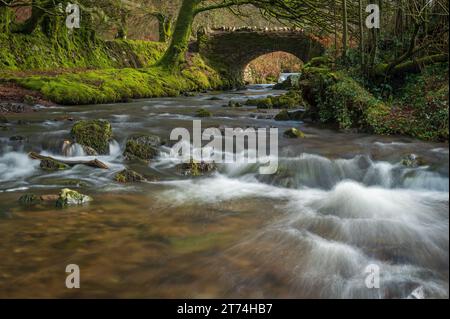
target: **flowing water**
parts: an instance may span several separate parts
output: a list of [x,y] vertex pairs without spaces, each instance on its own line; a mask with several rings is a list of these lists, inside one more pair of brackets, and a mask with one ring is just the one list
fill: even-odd
[[[10,130],[0,132],[0,297],[109,297],[142,298],[404,298],[421,286],[427,298],[448,298],[449,254],[449,145],[428,143],[402,137],[384,137],[340,132],[295,122],[275,122],[270,111],[259,111],[251,107],[232,109],[221,107],[230,100],[281,93],[260,85],[244,91],[214,93],[191,97],[140,100],[125,104],[48,108],[32,114],[10,116]],[[181,177],[175,168],[176,162],[162,146],[160,156],[149,165],[125,162],[122,155],[126,138],[135,133],[153,133],[167,140],[174,127],[191,128],[196,110],[202,107],[213,111],[214,117],[202,120],[203,127],[279,127],[281,132],[295,125],[306,133],[306,139],[295,140],[279,137],[280,150],[279,169],[276,175],[259,175],[258,165],[241,163],[223,165],[211,176],[197,178]],[[61,144],[67,138],[74,121],[82,119],[106,119],[112,123],[115,139],[110,146],[110,155],[98,157],[111,167],[108,171],[79,166],[65,172],[47,173],[40,170],[39,163],[28,158],[26,152],[35,151],[62,158]],[[21,207],[16,200],[25,193],[56,194],[67,186],[95,198],[88,205],[60,210],[49,205],[30,208]],[[151,182],[124,186],[113,181],[114,174],[127,166],[150,177]],[[81,270],[81,289],[69,290],[65,286],[67,264],[78,264]],[[379,267],[380,289],[369,289],[366,285],[368,265]],[[401,164],[402,158],[413,153],[423,159],[425,166],[410,169]],[[72,159],[93,159],[85,155],[81,147],[73,146],[66,155]],[[10,136],[22,136],[23,140],[10,141]],[[212,95],[223,100],[211,100]]]

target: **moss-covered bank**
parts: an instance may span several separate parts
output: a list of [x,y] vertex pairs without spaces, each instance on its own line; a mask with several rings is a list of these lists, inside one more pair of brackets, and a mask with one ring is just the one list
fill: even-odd
[[104,41],[96,38],[87,40],[80,36],[68,34],[64,37],[53,38],[48,36],[38,29],[30,35],[15,33],[0,33],[0,70],[3,74],[7,71],[30,70],[48,70],[78,68],[121,68],[128,67],[139,68],[151,66],[161,57],[166,48],[165,44],[157,42],[125,40]]
[[198,91],[220,87],[224,85],[217,72],[207,66],[198,55],[190,55],[186,63],[175,71],[154,66],[166,49],[166,44],[153,42],[124,40],[104,41],[95,37],[87,37],[82,34],[58,33],[54,36],[49,36],[38,28],[30,35],[8,32],[0,34],[0,82],[12,82],[31,90],[39,92],[47,99],[59,104],[71,105],[76,104],[91,104],[121,102],[136,98],[174,96],[187,91]]
[[[388,83],[364,85],[357,81],[357,77],[343,70],[332,71],[330,64],[324,62],[321,58],[312,60],[304,69],[297,88],[302,94],[304,99],[308,104],[307,115],[314,121],[332,124],[337,124],[340,129],[355,129],[366,132],[385,135],[406,135],[432,141],[448,141],[449,133],[448,122],[449,118],[448,101],[449,96],[448,81],[448,63],[426,68],[421,73],[408,76],[404,79],[397,79],[397,83],[388,84]],[[390,90],[390,94],[385,93]]]

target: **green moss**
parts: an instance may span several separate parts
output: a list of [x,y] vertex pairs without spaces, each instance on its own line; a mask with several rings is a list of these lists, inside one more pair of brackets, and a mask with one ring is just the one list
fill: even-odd
[[68,73],[55,76],[33,76],[22,78],[15,78],[14,81],[28,89],[39,91],[48,99],[57,103],[66,105],[81,104],[95,104],[120,102],[138,98],[170,96],[178,96],[181,92],[202,90],[216,88],[222,84],[219,76],[208,68],[203,69],[201,65],[191,65],[183,71],[175,73],[160,67],[137,69],[128,68],[122,69],[109,69],[75,73]]
[[73,68],[112,68],[135,67],[147,67],[157,62],[164,52],[166,44],[157,42],[130,40],[123,40],[105,41],[98,39],[86,39],[83,33],[69,35],[65,32],[60,32],[54,37],[49,37],[40,28],[30,35],[15,33],[6,33],[0,32],[0,69],[7,70],[45,70]]
[[124,157],[128,160],[141,160],[147,162],[156,157],[159,153],[157,147],[161,145],[161,141],[158,137],[146,135],[137,135],[131,137],[127,140],[126,147],[124,153]]
[[145,178],[143,176],[136,172],[131,170],[126,169],[116,174],[115,179],[116,182],[121,183],[128,183],[141,182],[145,181]]
[[90,121],[81,121],[76,123],[73,127],[71,133],[72,136],[78,144],[84,145],[93,148],[99,154],[109,154],[109,143],[111,140],[113,135],[111,126],[109,122],[101,120],[92,120]]
[[287,110],[283,110],[275,116],[275,120],[278,121],[288,121],[290,120],[290,116],[288,111]]
[[228,107],[233,108],[241,108],[243,106],[240,102],[232,100],[230,100],[228,104]]
[[60,208],[64,208],[73,205],[80,205],[84,204],[93,200],[91,197],[84,195],[70,189],[62,189],[60,193],[59,198],[56,203],[56,206]]
[[296,128],[292,128],[284,132],[284,136],[288,138],[305,138],[305,134],[300,130]]
[[207,110],[202,108],[202,109],[197,110],[196,113],[196,117],[204,118],[211,117],[214,115],[209,111]]
[[56,160],[50,159],[45,159],[47,160],[42,160],[40,164],[41,169],[48,171],[53,171],[66,170],[71,168],[67,165],[63,163]]
[[271,97],[267,97],[269,98],[258,99],[256,102],[255,100],[256,104],[256,105],[258,109],[272,109],[273,107],[273,105]]

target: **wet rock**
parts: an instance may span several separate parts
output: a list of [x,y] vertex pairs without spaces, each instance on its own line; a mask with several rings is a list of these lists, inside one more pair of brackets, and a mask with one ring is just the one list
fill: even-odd
[[26,139],[22,136],[11,136],[9,140],[13,142],[22,142]]
[[0,114],[0,122],[1,124],[5,124],[9,123],[8,119],[3,115]]
[[23,99],[23,102],[28,105],[31,106],[33,106],[37,104],[37,101],[35,97],[29,95],[25,95]]
[[284,136],[288,138],[305,138],[305,134],[300,130],[296,128],[292,128],[284,132]]
[[286,110],[284,110],[282,111],[276,115],[274,119],[277,121],[288,121],[290,120],[290,116],[288,111]]
[[50,159],[44,159],[46,160],[42,160],[40,164],[41,169],[45,170],[46,171],[54,171],[65,170],[70,169],[70,166],[56,160]]
[[24,206],[32,206],[40,204],[42,201],[40,197],[34,194],[25,194],[19,198],[19,203]]
[[233,108],[241,108],[243,106],[241,102],[240,104],[240,102],[231,100],[230,102],[229,100],[228,107]]
[[97,156],[99,155],[96,150],[91,147],[84,145],[82,145],[83,151],[84,151],[86,155],[91,156]]
[[0,113],[22,113],[30,110],[30,108],[28,105],[21,103],[20,103],[0,102]]
[[406,167],[411,168],[415,168],[426,165],[423,159],[414,154],[409,154],[404,158],[402,159],[401,164]]
[[56,206],[62,208],[75,205],[81,205],[92,201],[94,200],[90,196],[84,195],[70,189],[62,189],[58,197],[58,199],[56,203]]
[[423,286],[421,286],[417,288],[406,298],[409,299],[426,299],[425,292],[425,290]]
[[193,161],[193,160],[189,163],[184,163],[177,166],[177,169],[182,175],[187,176],[201,176],[215,172],[217,169],[217,167],[215,163],[208,163],[203,161],[201,162]]
[[258,109],[272,109],[273,107],[273,103],[271,98],[266,98],[258,100],[256,105]]
[[196,114],[196,118],[197,117],[203,118],[212,117],[212,113],[211,112],[207,110],[202,108],[202,109],[197,110]]
[[115,178],[116,182],[123,183],[131,183],[142,182],[146,181],[146,178],[140,174],[132,170],[126,169],[116,174]]
[[210,101],[220,101],[224,99],[217,97],[214,96],[208,99]]
[[109,144],[112,139],[113,134],[111,125],[108,121],[100,120],[96,120],[84,121],[85,120],[77,122],[72,129],[71,134],[77,144],[89,147],[93,149],[99,154],[104,155],[109,153]]
[[294,121],[302,121],[306,119],[307,113],[305,109],[298,109],[300,110],[288,111],[290,119]]
[[161,139],[157,136],[151,135],[137,135],[129,138],[126,144],[126,146],[123,156],[128,160],[142,160],[147,162],[158,156],[159,152],[157,148],[162,145]]

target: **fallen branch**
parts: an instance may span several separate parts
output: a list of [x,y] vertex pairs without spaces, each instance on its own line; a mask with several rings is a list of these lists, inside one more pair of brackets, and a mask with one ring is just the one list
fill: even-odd
[[54,158],[41,155],[35,152],[31,152],[28,154],[31,159],[45,161],[43,160],[47,160],[59,162],[69,166],[84,165],[96,168],[105,169],[109,169],[109,167],[104,163],[96,159],[89,161],[69,161],[56,159]]

